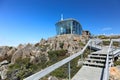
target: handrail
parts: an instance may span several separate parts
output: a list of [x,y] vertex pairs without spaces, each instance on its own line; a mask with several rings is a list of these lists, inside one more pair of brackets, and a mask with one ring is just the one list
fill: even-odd
[[109,80],[109,54],[111,53],[111,49],[113,42],[120,42],[120,39],[112,39],[109,46],[107,54],[106,62],[105,67],[103,78],[103,80]]
[[45,69],[38,72],[22,80],[38,80],[50,73],[56,69],[69,62],[80,55],[83,54],[83,53],[91,42],[93,40],[89,40],[88,42],[82,50],[83,51],[79,51],[78,53],[71,55],[71,56],[64,59],[46,68]]
[[108,50],[107,55],[105,67],[103,78],[103,80],[109,80],[109,55],[113,41],[111,40]]

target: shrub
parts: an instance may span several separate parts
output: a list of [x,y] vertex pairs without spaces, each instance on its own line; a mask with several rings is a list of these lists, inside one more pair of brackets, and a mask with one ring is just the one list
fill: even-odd
[[114,66],[120,65],[120,61],[114,61]]
[[79,42],[80,47],[81,46],[85,46],[85,45],[83,42]]
[[117,47],[120,45],[120,43],[118,42],[113,42],[113,45]]
[[110,41],[103,41],[103,45],[109,45],[110,43]]
[[56,59],[61,56],[65,56],[67,52],[67,50],[55,50],[53,51],[49,51],[48,54],[50,59]]
[[63,49],[64,43],[62,42],[59,43],[61,49]]

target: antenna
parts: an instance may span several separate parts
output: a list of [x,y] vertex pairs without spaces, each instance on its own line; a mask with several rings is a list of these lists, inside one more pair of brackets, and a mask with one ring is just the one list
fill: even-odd
[[63,20],[63,14],[61,14],[61,20]]

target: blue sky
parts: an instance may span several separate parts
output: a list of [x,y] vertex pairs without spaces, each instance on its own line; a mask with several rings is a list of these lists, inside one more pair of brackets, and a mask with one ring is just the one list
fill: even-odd
[[16,46],[21,43],[23,44],[26,43],[34,43],[39,42],[41,38],[45,38],[46,39],[50,37],[52,37],[56,35],[55,23],[60,20],[60,15],[63,14],[64,16],[64,18],[74,18],[78,20],[81,24],[84,30],[90,30],[92,34],[96,34],[94,35],[101,34],[111,34],[111,33],[115,34],[119,34],[120,26],[120,1],[118,0],[0,0],[0,46],[7,45],[12,46]]

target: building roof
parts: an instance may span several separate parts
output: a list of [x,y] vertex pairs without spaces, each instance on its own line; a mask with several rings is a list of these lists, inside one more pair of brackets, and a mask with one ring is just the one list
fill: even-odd
[[75,21],[79,23],[80,25],[79,21],[76,21],[78,20],[71,18],[67,18],[69,19],[64,19],[57,22],[56,24],[60,22],[69,21]]

